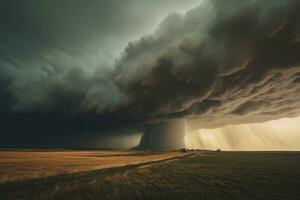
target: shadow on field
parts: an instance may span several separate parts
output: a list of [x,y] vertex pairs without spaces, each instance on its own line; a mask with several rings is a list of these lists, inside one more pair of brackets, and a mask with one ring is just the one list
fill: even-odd
[[139,199],[216,199],[224,200],[243,199],[293,199],[297,200],[300,196],[300,153],[296,152],[202,152],[181,158],[173,159],[136,165],[129,165],[125,167],[112,168],[81,173],[58,176],[18,182],[2,184],[0,186],[0,199],[71,199],[110,199],[114,200]]

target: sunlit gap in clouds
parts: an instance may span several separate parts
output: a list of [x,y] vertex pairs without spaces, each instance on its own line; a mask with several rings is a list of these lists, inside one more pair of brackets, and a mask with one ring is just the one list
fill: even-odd
[[185,123],[184,127],[185,125],[185,131],[184,136],[185,134],[184,139],[185,148],[186,147],[190,146],[189,145],[188,141],[189,143],[188,138],[189,140],[188,132],[188,128],[186,120],[184,120],[184,125]]
[[232,125],[214,129],[201,129],[193,131],[189,131],[186,137],[186,144],[188,148],[196,148],[212,150],[214,149],[231,150],[254,151],[267,150],[279,150],[296,151],[300,150],[300,117],[295,118],[287,118],[261,123],[248,124]]

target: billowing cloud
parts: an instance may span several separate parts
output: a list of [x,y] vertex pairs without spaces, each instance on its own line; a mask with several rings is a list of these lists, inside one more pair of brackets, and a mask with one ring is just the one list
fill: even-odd
[[163,21],[155,34],[148,37],[144,37],[138,41],[129,44],[121,60],[117,63],[118,71],[116,80],[123,93],[127,95],[129,99],[130,111],[155,119],[165,119],[177,117],[184,117],[190,119],[192,126],[211,127],[235,123],[265,121],[276,118],[299,115],[299,85],[300,65],[299,21],[299,2],[294,0],[276,1],[240,1],[236,0],[228,1],[207,1],[200,6],[191,10],[184,15],[172,14]]
[[[18,51],[8,51],[8,46],[1,49],[1,83],[5,83],[5,87],[0,88],[12,102],[7,110],[15,113],[22,112],[65,113],[76,115],[83,113],[92,113],[99,116],[108,116],[127,119],[139,119],[143,121],[156,121],[177,118],[188,118],[191,127],[215,127],[237,123],[267,121],[276,118],[298,116],[300,112],[299,102],[300,92],[299,82],[300,76],[300,22],[299,24],[300,4],[298,0],[284,0],[280,1],[268,0],[249,0],[245,1],[235,0],[207,0],[185,14],[172,13],[163,20],[155,33],[129,43],[122,54],[114,63],[94,60],[98,54],[90,54],[93,48],[74,48],[67,37],[68,45],[51,47],[44,48],[40,42],[37,48],[33,39],[23,43],[13,44],[19,46],[29,43],[33,50],[29,55],[23,52],[21,57],[15,58],[24,47],[17,48]],[[83,31],[73,35],[76,41],[88,32]],[[83,24],[84,19],[78,18],[78,23]],[[30,26],[39,27],[36,22]],[[110,34],[105,34],[104,40]],[[101,54],[104,59],[105,54]]]

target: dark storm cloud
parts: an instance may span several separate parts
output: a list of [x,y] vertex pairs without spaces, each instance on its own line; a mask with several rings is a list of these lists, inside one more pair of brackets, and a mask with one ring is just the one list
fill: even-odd
[[[101,121],[137,119],[148,121],[167,120],[173,118],[188,118],[192,126],[213,127],[236,123],[266,121],[271,119],[299,115],[300,42],[299,1],[295,0],[276,1],[272,0],[208,0],[185,14],[172,13],[162,21],[155,33],[128,44],[121,56],[113,63],[108,58],[116,56],[112,52],[118,52],[122,46],[120,40],[127,40],[137,30],[141,34],[146,19],[138,16],[155,14],[154,4],[159,6],[159,1],[154,1],[143,6],[139,1],[129,1],[128,6],[122,1],[92,1],[88,4],[80,1],[70,1],[66,4],[59,1],[31,1],[27,2],[3,1],[1,20],[0,54],[1,112],[15,115],[27,113],[40,113],[31,118],[37,119],[41,115],[61,116],[68,118],[68,124],[74,118],[77,123],[86,116],[94,124],[97,118]],[[106,46],[99,52],[95,52],[99,47]],[[183,4],[177,1],[173,4]]]
[[26,145],[30,147],[38,145],[40,147],[53,146],[76,145],[85,143],[88,135],[93,136],[106,133],[109,127],[127,129],[127,119],[119,120],[119,113],[115,112],[122,104],[124,97],[115,83],[113,75],[114,67],[114,60],[126,46],[128,42],[147,33],[152,32],[161,19],[173,10],[182,11],[195,6],[199,1],[192,0],[187,3],[180,0],[153,1],[131,0],[126,1],[120,0],[92,0],[88,2],[77,0],[33,0],[21,1],[0,0],[0,118],[0,146],[9,146],[13,147]]
[[207,1],[200,6],[188,12],[185,16],[173,14],[164,20],[155,34],[132,43],[126,49],[123,57],[117,64],[119,72],[116,79],[123,93],[127,95],[129,99],[130,111],[148,116],[153,119],[166,119],[174,117],[185,117],[190,119],[192,125],[206,127],[221,126],[225,124],[264,121],[272,119],[299,115],[299,95],[300,88],[297,82],[300,70],[299,15],[300,11],[299,2],[294,0],[276,1],[240,1],[236,0],[226,1]]
[[[183,2],[167,0],[163,2],[157,1],[142,1],[132,0],[126,1],[116,0],[112,1],[100,0],[92,0],[87,3],[80,0],[67,0],[63,1],[51,0],[39,1],[35,0],[23,1],[15,1],[1,0],[0,5],[0,64],[1,68],[0,81],[11,83],[4,89],[14,98],[14,104],[9,108],[13,111],[30,111],[34,110],[45,111],[59,110],[63,108],[72,112],[92,110],[102,111],[103,107],[108,108],[120,101],[120,93],[112,81],[111,72],[114,68],[113,62],[118,53],[126,46],[128,41],[147,31],[151,30],[151,26],[155,25],[156,16],[162,17],[163,13],[186,6]],[[192,0],[189,4],[195,4],[196,0]]]

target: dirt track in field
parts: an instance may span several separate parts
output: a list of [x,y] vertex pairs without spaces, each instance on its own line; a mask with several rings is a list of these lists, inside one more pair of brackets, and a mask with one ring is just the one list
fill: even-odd
[[12,151],[8,151],[0,151],[0,183],[23,180],[31,179],[50,176],[94,170],[115,167],[158,161],[186,155],[185,153],[177,152],[169,152],[157,153],[149,152],[127,151],[110,151],[106,150],[84,151]]

